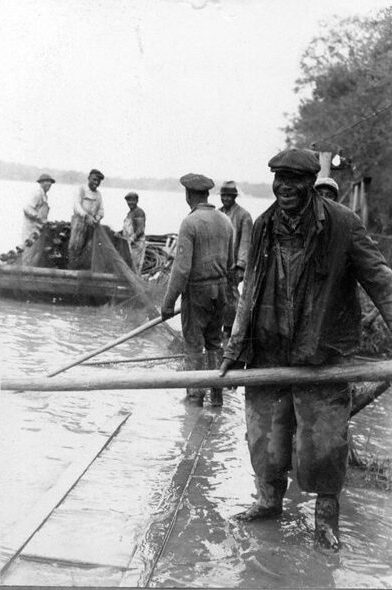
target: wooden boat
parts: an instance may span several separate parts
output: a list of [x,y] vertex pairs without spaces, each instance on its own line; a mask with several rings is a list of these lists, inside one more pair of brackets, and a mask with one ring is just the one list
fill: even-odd
[[[76,270],[67,269],[67,253],[69,233],[69,224],[62,222],[54,222],[46,227],[39,266],[24,265],[20,247],[0,257],[0,296],[17,299],[66,303],[81,305],[85,304],[98,305],[109,302],[119,302],[130,298],[134,293],[126,279],[114,270],[109,260],[102,261],[102,255],[98,265],[94,260],[94,240],[87,257],[87,267]],[[176,234],[166,234],[157,236],[147,236],[146,255],[140,282],[145,281],[146,289],[151,282],[163,284],[167,279],[176,242]],[[124,241],[106,227],[105,229],[118,254],[127,265],[132,268],[128,247],[124,248]]]

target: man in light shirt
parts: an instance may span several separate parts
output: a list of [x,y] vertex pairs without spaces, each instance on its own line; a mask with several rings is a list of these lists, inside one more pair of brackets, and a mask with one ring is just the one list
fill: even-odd
[[71,231],[69,243],[69,268],[77,269],[83,267],[83,255],[90,244],[93,236],[95,225],[100,222],[104,215],[103,205],[101,193],[97,190],[104,177],[103,173],[96,169],[92,169],[89,174],[87,184],[79,187],[74,203],[73,215],[71,221]]
[[55,180],[49,174],[43,174],[37,179],[38,186],[30,196],[23,210],[22,242],[29,238],[30,238],[32,233],[40,230],[47,220],[49,211],[48,198],[47,194]]
[[49,209],[47,194],[55,180],[48,174],[42,174],[37,180],[39,187],[35,188],[34,192],[30,195],[23,209],[23,219],[21,241],[23,252],[21,261],[23,265],[36,266],[42,253],[43,239],[38,237],[47,221]]

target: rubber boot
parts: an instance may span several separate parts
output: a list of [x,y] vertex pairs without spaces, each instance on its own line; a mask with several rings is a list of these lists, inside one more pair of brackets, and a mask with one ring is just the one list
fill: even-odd
[[287,486],[287,477],[283,477],[280,482],[276,482],[274,484],[266,484],[260,477],[256,477],[256,481],[255,481],[258,493],[257,502],[244,511],[234,516],[237,520],[249,522],[256,519],[260,520],[273,519],[277,518],[282,514],[283,506],[283,499]]
[[334,551],[338,551],[340,547],[338,526],[339,514],[339,507],[338,496],[330,494],[319,494],[317,497],[315,509],[315,543],[317,547],[331,549]]
[[[223,349],[218,349],[220,350],[207,351],[207,357],[208,369],[219,369],[222,361],[223,355]],[[211,388],[210,393],[211,405],[214,407],[220,407],[223,405],[223,401],[222,388]]]
[[[206,391],[204,388],[186,388],[186,402],[190,404],[202,407]],[[204,357],[203,353],[188,353],[186,360],[186,370],[202,370],[204,367]]]

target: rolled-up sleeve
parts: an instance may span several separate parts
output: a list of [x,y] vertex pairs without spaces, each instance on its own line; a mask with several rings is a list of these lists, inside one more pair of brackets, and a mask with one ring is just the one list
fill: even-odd
[[86,213],[85,209],[83,207],[83,187],[80,187],[77,192],[75,196],[74,203],[74,213],[82,217],[85,217]]
[[38,216],[38,209],[40,205],[41,200],[41,196],[39,192],[35,192],[34,194],[30,196],[23,209],[24,213],[29,219],[33,220],[37,220]]
[[98,210],[96,214],[96,218],[97,218],[99,222],[104,216],[104,211],[102,195],[99,193],[97,196],[97,198]]

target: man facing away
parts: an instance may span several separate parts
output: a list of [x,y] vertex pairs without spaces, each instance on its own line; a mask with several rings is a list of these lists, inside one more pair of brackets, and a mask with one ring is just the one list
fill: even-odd
[[236,203],[238,192],[237,187],[234,181],[223,182],[220,192],[223,207],[219,209],[228,216],[234,228],[234,270],[229,281],[227,294],[228,300],[225,310],[224,317],[224,333],[228,339],[230,336],[239,298],[239,292],[238,285],[243,279],[247,261],[253,223],[250,213]]
[[142,269],[145,255],[146,244],[145,235],[145,227],[146,219],[145,212],[138,205],[139,195],[134,192],[130,192],[124,197],[130,210],[129,211],[123,223],[123,236],[127,241],[134,267],[137,273],[140,274]]
[[[283,151],[270,160],[269,166],[275,174],[273,185],[276,202],[255,221],[243,289],[230,339],[221,368],[222,375],[237,358],[245,360],[249,368],[279,366],[313,365],[319,366],[341,362],[352,354],[359,343],[361,311],[357,293],[357,281],[363,286],[381,313],[388,326],[392,329],[392,271],[357,217],[350,209],[318,195],[313,186],[320,167],[316,153],[296,148]],[[245,521],[278,517],[281,513],[291,462],[293,433],[296,437],[296,458],[298,483],[304,491],[318,494],[315,509],[315,544],[337,550],[339,546],[338,522],[339,510],[339,497],[345,477],[348,452],[348,427],[351,405],[350,390],[346,382],[245,387],[247,434],[251,462],[257,478],[258,502],[236,517]]]
[[[36,233],[39,234],[47,221],[49,210],[48,197],[48,193],[52,185],[56,181],[48,174],[42,174],[37,180],[38,186],[30,196],[23,210],[22,241],[22,246],[24,249],[21,262],[26,265],[30,265],[34,266],[37,262],[42,252],[43,238],[32,241],[32,235]],[[32,245],[26,245],[26,239]]]
[[97,190],[104,177],[103,173],[96,169],[92,169],[89,174],[86,185],[80,186],[75,197],[73,213],[71,220],[71,231],[68,250],[69,250],[69,268],[81,268],[82,264],[81,257],[86,249],[91,243],[95,225],[100,222],[104,215],[103,203],[101,193]]
[[[199,370],[203,368],[203,349],[206,350],[208,368],[214,369],[219,367],[222,356],[222,339],[223,311],[226,301],[227,278],[233,266],[233,228],[228,218],[207,202],[210,190],[214,187],[213,181],[205,176],[191,173],[184,176],[179,180],[186,190],[186,199],[191,211],[181,224],[178,237],[177,250],[161,312],[163,321],[173,316],[175,301],[181,294],[181,320],[187,355],[187,368],[191,370]],[[187,388],[187,401],[196,405],[202,406],[206,390],[198,388]],[[211,404],[217,406],[222,406],[222,389],[214,388],[211,391]]]

